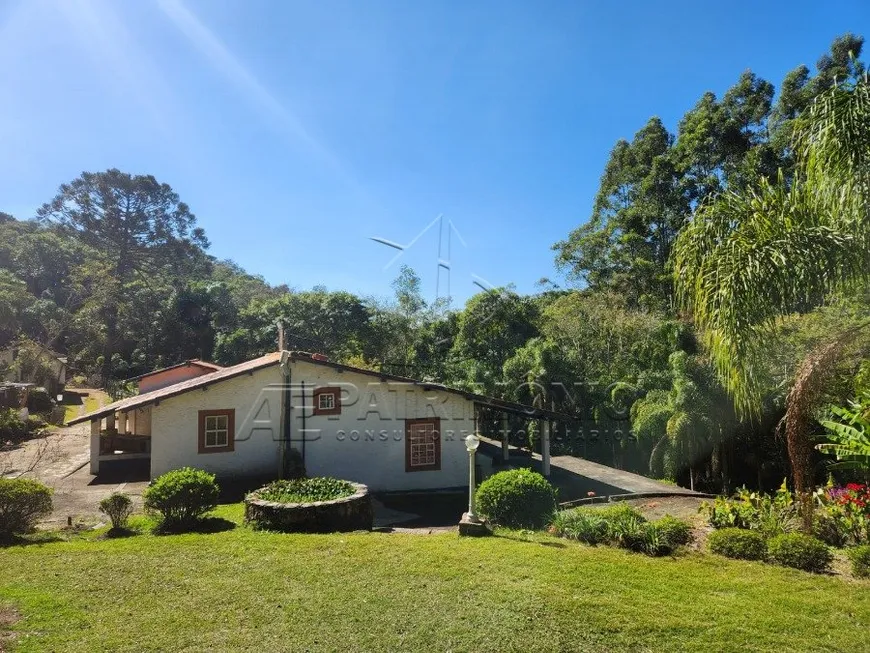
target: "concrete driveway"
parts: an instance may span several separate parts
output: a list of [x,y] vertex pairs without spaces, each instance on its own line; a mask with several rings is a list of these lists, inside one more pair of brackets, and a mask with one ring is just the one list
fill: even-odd
[[64,525],[71,519],[73,523],[95,523],[104,521],[105,517],[99,512],[98,505],[100,500],[115,491],[122,491],[131,495],[136,510],[141,510],[141,495],[148,482],[148,471],[131,466],[124,468],[109,468],[96,478],[89,473],[89,433],[88,424],[60,428],[44,438],[25,442],[22,446],[8,453],[4,467],[7,476],[24,476],[37,479],[54,489],[53,503],[54,507],[52,515],[40,524],[44,527],[56,527]]

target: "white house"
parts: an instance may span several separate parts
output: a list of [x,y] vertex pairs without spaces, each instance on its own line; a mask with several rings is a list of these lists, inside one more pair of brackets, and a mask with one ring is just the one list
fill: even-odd
[[19,365],[14,365],[19,358],[22,348],[16,345],[12,345],[0,350],[0,373],[6,372],[0,378],[6,375],[6,380],[16,383],[31,383],[44,386],[53,395],[61,394],[66,383],[67,369],[67,358],[36,343],[29,344],[38,358],[42,369],[31,369],[33,365],[25,366],[23,370]]
[[[292,462],[301,459],[309,476],[331,476],[360,482],[380,491],[456,488],[467,484],[468,460],[463,438],[476,431],[477,409],[483,407],[543,420],[542,443],[546,473],[549,467],[549,412],[433,384],[335,363],[316,353],[281,351],[110,404],[68,423],[91,423],[91,472],[97,474],[103,462],[133,458],[149,458],[151,478],[180,467],[192,466],[216,473],[220,477],[280,477]],[[503,453],[507,455],[507,428],[503,431]]]

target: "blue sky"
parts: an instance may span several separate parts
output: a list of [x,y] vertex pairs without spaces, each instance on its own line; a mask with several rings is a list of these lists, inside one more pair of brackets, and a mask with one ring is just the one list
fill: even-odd
[[368,240],[374,235],[407,245],[442,213],[445,219],[442,257],[446,258],[448,219],[453,222],[451,292],[458,303],[474,293],[473,278],[531,293],[542,276],[556,277],[550,246],[587,218],[603,166],[615,140],[633,135],[651,115],[659,115],[671,129],[706,89],[721,95],[748,67],[778,86],[785,73],[802,62],[812,66],[836,35],[849,31],[870,36],[870,7],[865,0],[835,2],[594,2],[334,1],[321,2],[193,0],[6,0],[0,4],[0,140],[6,148],[0,166],[0,209],[26,219],[64,183],[85,170],[118,169],[151,174],[173,186],[206,229],[214,256],[232,259],[271,282],[307,289],[316,283],[365,295],[387,295],[401,262],[415,267],[429,299],[435,295],[438,237],[434,226],[388,268],[396,251]]

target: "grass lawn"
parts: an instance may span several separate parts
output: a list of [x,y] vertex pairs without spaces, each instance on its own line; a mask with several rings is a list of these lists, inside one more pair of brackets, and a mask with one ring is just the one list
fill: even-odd
[[[870,584],[690,553],[674,558],[654,559],[611,548],[592,548],[540,535],[505,534],[487,539],[460,539],[454,534],[426,535],[368,533],[324,535],[289,535],[255,532],[240,526],[217,533],[100,539],[91,536],[0,549],[0,611],[20,613],[12,639],[0,637],[13,650],[211,651],[224,650],[373,650],[492,651],[531,650],[866,651],[870,626]],[[222,506],[217,514],[234,522],[241,522],[241,506]]]

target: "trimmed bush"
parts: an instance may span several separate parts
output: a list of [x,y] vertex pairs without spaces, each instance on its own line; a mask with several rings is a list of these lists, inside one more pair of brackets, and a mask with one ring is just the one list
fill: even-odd
[[20,478],[12,479],[0,478],[0,539],[9,539],[16,535],[24,534],[33,530],[39,518],[49,515],[52,509],[52,490],[43,484],[35,480]]
[[145,509],[161,514],[164,527],[176,529],[191,526],[199,519],[217,506],[219,491],[214,475],[202,470],[186,467],[165,473],[153,481],[143,494]]
[[684,545],[690,542],[692,538],[692,532],[690,524],[670,515],[666,515],[653,523],[667,541],[674,547]]
[[829,569],[833,556],[828,546],[816,538],[800,533],[789,533],[772,538],[768,544],[768,556],[770,560],[781,565],[812,572],[823,572]]
[[348,481],[327,477],[315,477],[289,480],[277,480],[256,491],[257,497],[267,501],[290,504],[330,501],[353,495],[356,491],[354,485]]
[[852,566],[852,572],[855,577],[864,578],[870,577],[870,545],[863,545],[849,549],[848,553]]
[[758,532],[737,528],[724,528],[711,533],[708,539],[708,545],[711,552],[731,558],[749,560],[764,560],[767,553],[767,547],[764,539]]
[[115,492],[100,501],[99,506],[100,511],[109,517],[111,521],[113,530],[122,530],[126,528],[127,520],[132,512],[132,501],[129,495],[119,492]]
[[485,480],[476,491],[477,506],[480,513],[495,524],[512,528],[521,528],[538,529],[545,527],[552,520],[556,505],[556,491],[543,476],[531,470],[523,468],[497,473]]

